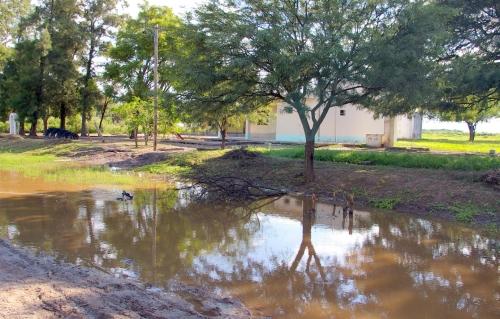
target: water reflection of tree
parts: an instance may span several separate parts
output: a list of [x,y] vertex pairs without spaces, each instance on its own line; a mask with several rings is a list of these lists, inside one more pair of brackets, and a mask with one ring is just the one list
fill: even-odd
[[315,215],[315,204],[312,198],[306,196],[303,200],[302,236],[302,241],[299,248],[295,258],[292,263],[290,268],[290,272],[295,273],[299,264],[303,257],[307,248],[308,256],[306,264],[306,273],[310,274],[309,273],[311,262],[313,257],[317,268],[320,274],[322,279],[325,280],[325,274],[323,268],[322,268],[320,259],[317,254],[314,248],[311,238],[312,231],[312,227],[314,223]]
[[238,243],[247,242],[255,228],[247,227],[251,216],[245,211],[228,204],[209,205],[197,203],[192,203],[187,206],[175,207],[177,197],[174,191],[151,191],[136,192],[133,203],[133,208],[129,214],[123,214],[119,210],[105,215],[104,220],[107,230],[100,239],[114,246],[118,260],[126,259],[134,262],[132,266],[146,281],[163,282],[172,277],[189,271],[195,258],[201,254],[216,249],[231,252],[230,246]]

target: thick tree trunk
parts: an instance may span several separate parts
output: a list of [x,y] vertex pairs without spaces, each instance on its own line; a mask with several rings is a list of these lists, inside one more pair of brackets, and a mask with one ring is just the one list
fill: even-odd
[[48,116],[46,115],[44,115],[43,120],[43,134],[45,135],[47,131],[48,127]]
[[468,126],[469,132],[469,140],[470,142],[474,142],[475,138],[476,128],[476,123],[468,122],[466,122]]
[[30,131],[29,132],[29,136],[37,136],[37,131],[38,117],[38,113],[36,110],[33,114],[33,119],[31,123]]
[[65,103],[61,103],[60,106],[60,124],[59,128],[62,129],[66,129],[66,108]]
[[307,139],[305,145],[305,159],[304,174],[305,182],[310,182],[314,181],[315,177],[314,172],[314,147],[315,143],[313,138],[312,140]]

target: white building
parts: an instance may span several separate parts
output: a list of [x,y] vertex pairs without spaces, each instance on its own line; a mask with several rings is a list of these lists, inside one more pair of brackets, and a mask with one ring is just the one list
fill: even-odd
[[[347,105],[341,108],[334,107],[330,109],[317,134],[316,139],[317,143],[346,143],[363,144],[367,142],[367,134],[374,134],[380,136],[383,144],[390,145],[399,138],[413,139],[421,137],[422,125],[422,119],[421,115],[417,113],[410,117],[406,116],[399,116],[392,118],[374,118],[374,114],[371,111],[351,105]],[[247,121],[246,126],[245,135],[246,139],[275,141],[282,142],[305,142],[305,137],[299,117],[296,112],[288,113],[283,110],[285,105],[284,103],[277,106],[266,123],[253,123]]]

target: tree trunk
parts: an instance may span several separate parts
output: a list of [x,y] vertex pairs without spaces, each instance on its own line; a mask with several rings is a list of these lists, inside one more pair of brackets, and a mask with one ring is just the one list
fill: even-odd
[[106,110],[107,110],[107,106],[108,104],[107,97],[103,105],[103,107],[101,113],[98,129],[99,129],[99,132],[102,132],[102,125]]
[[469,142],[474,142],[475,138],[476,128],[476,124],[478,123],[466,122],[468,126],[469,132]]
[[66,108],[65,103],[61,103],[60,106],[60,129],[66,129]]
[[46,115],[44,115],[43,120],[43,134],[45,135],[47,131],[48,127],[48,116]]
[[135,128],[134,130],[134,134],[135,148],[138,148],[138,128]]
[[227,131],[225,128],[220,130],[221,138],[221,148],[222,150],[225,149],[226,141],[226,135]]
[[25,134],[25,123],[23,118],[21,121],[20,119],[19,128],[19,134],[20,136],[24,136]]
[[81,136],[88,136],[87,120],[87,116],[89,105],[90,93],[89,91],[90,81],[92,77],[92,67],[93,59],[95,52],[95,41],[93,36],[94,30],[94,25],[92,22],[90,31],[91,35],[90,45],[88,54],[87,59],[86,67],[86,71],[83,84],[84,86],[82,100],[82,106],[81,115],[82,119],[81,132]]
[[33,119],[31,123],[30,131],[29,132],[29,136],[37,136],[37,127],[38,117],[38,113],[36,110],[33,114]]
[[305,183],[314,181],[315,177],[314,172],[314,147],[315,143],[314,139],[310,140],[306,138],[305,149],[305,160],[304,173]]
[[43,97],[44,85],[44,80],[45,60],[45,56],[40,57],[39,68],[39,78],[38,83],[35,94],[36,96],[36,110],[33,114],[34,119],[33,119],[29,134],[31,136],[36,136],[37,124],[38,119],[39,117],[39,113],[37,112],[41,112],[43,107],[43,103],[44,95]]

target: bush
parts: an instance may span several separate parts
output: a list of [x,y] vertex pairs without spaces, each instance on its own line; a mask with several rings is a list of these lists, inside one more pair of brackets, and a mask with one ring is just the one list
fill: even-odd
[[0,133],[9,133],[9,127],[7,122],[0,121]]

